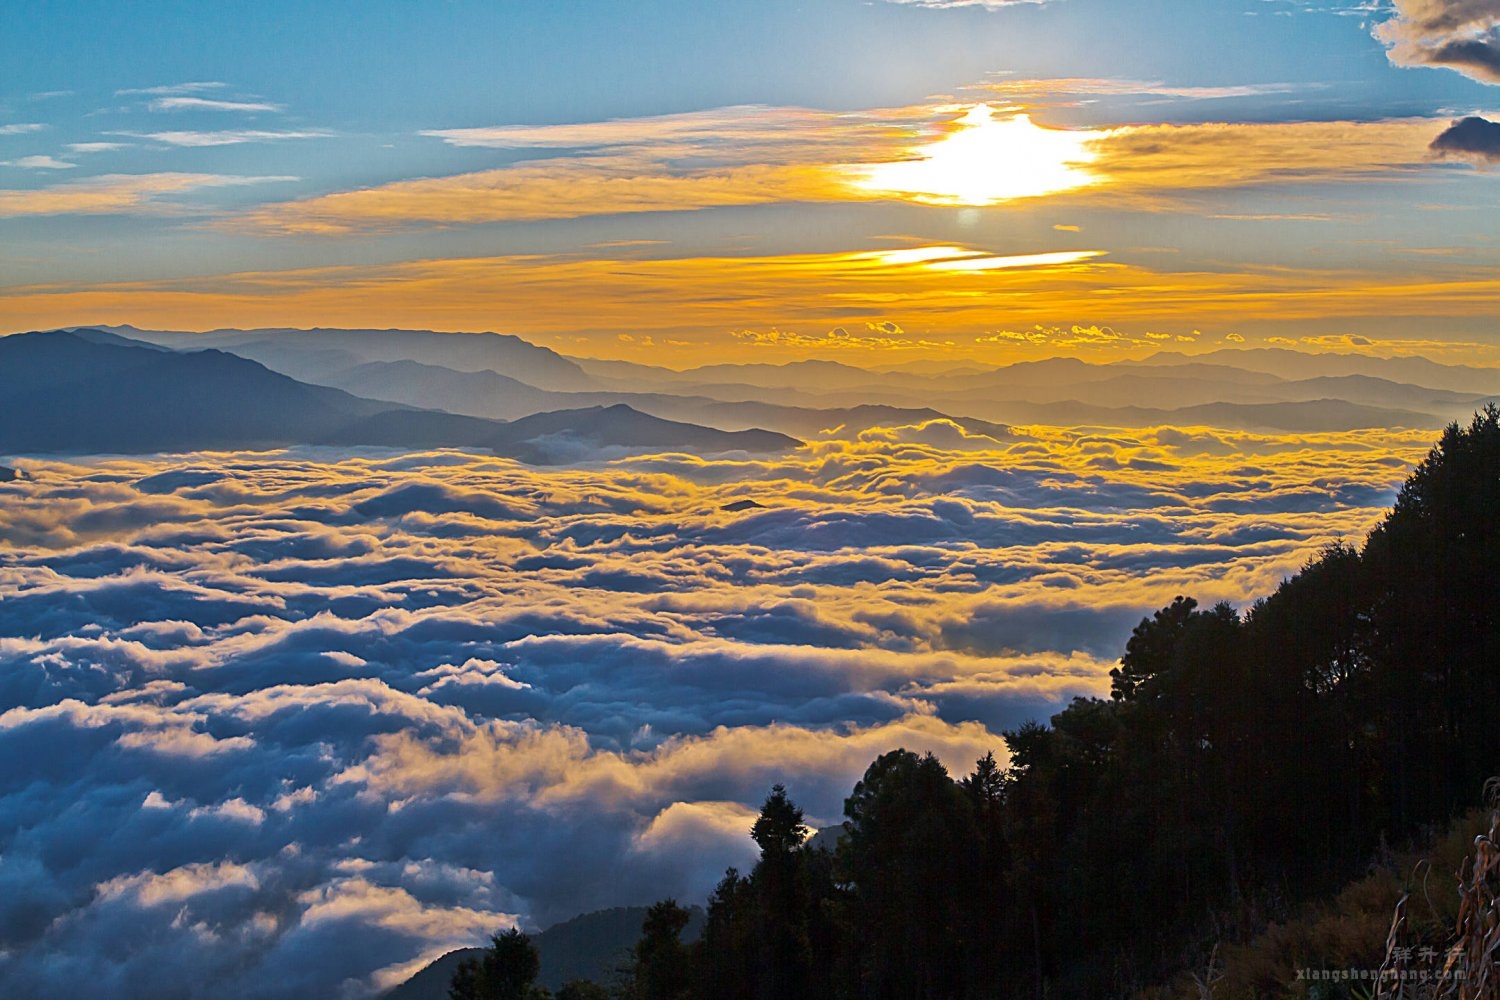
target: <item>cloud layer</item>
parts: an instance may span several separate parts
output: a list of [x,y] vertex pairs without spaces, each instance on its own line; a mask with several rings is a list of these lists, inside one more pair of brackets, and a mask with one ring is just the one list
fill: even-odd
[[25,190],[0,190],[0,218],[57,215],[104,215],[147,211],[166,213],[182,210],[180,205],[169,198],[205,189],[294,181],[299,178],[287,176],[236,176],[194,173],[159,172],[147,174],[123,174],[101,175],[78,181]]
[[[1044,357],[1079,344],[1078,331],[1098,328],[1104,335],[1087,339],[1096,359],[1150,346],[1152,329],[1228,328],[1287,321],[1340,322],[1360,329],[1407,316],[1424,323],[1491,317],[1500,306],[1500,280],[1493,267],[1428,259],[1400,270],[1263,266],[1215,271],[1205,266],[1151,267],[1086,250],[1061,250],[1052,242],[1035,254],[989,253],[953,246],[753,256],[643,256],[630,247],[603,249],[597,255],[525,254],[249,272],[146,281],[11,286],[6,292],[9,320],[18,331],[76,324],[78,316],[106,316],[145,328],[213,328],[231,318],[240,326],[322,325],[353,328],[492,329],[498,303],[503,303],[506,330],[566,351],[599,332],[680,339],[698,361],[724,360],[732,331],[755,330],[767,344],[802,345],[833,331],[890,323],[922,335],[890,339],[891,345],[913,348],[918,340],[944,345],[933,353],[956,356],[953,345],[988,360]],[[1006,344],[1007,354],[995,354],[989,344]],[[867,337],[844,346],[873,347]]]
[[[663,455],[547,474],[486,456],[290,453],[19,463],[33,478],[0,485],[0,993],[61,996],[85,981],[118,998],[360,996],[405,976],[425,959],[517,921],[529,925],[670,893],[699,899],[725,865],[749,861],[748,816],[773,781],[784,779],[819,824],[837,820],[848,787],[874,755],[897,746],[934,751],[955,770],[1000,744],[999,731],[1100,689],[1132,623],[1179,592],[1242,602],[1267,591],[1325,541],[1361,535],[1426,443],[1426,435],[1354,434],[1291,441],[1203,430],[1142,432],[1130,438],[1036,428],[1004,443],[932,424],[872,429],[856,441],[819,440],[790,458],[752,463]],[[722,510],[742,498],[764,508]]]
[[[932,202],[934,198],[896,185],[871,183],[872,172],[883,177],[923,167],[936,139],[967,134],[990,114],[1000,115],[995,137],[960,155],[962,168],[1037,157],[1041,139],[1074,153],[1090,167],[1056,197],[1146,208],[1175,203],[1192,193],[1270,185],[1327,184],[1415,177],[1427,165],[1426,146],[1439,126],[1430,120],[1152,125],[1086,130],[1039,129],[1012,107],[1002,109],[946,104],[837,114],[792,107],[730,107],[690,113],[564,125],[476,127],[423,132],[452,146],[508,151],[541,150],[546,156],[485,170],[407,180],[257,207],[224,222],[225,229],[273,234],[340,235],[364,231],[704,209],[789,202],[829,203],[900,199]],[[1038,182],[1035,162],[1012,184],[999,186],[996,200],[1015,200],[1059,190]],[[1042,87],[1062,81],[1025,81]]]

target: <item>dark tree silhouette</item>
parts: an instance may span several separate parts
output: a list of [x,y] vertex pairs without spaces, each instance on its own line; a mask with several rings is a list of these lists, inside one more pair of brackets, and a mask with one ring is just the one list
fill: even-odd
[[540,971],[539,954],[528,936],[516,929],[492,936],[492,946],[479,958],[465,960],[456,971],[449,987],[449,1000],[525,1000]]
[[570,980],[562,985],[554,995],[554,1000],[611,1000],[611,995],[609,990],[603,986],[588,980]]
[[1151,697],[1159,693],[1159,685],[1151,683],[1170,668],[1172,655],[1183,630],[1197,605],[1195,599],[1179,596],[1167,607],[1159,611],[1150,619],[1145,619],[1136,627],[1127,643],[1120,667],[1111,670],[1112,696],[1118,700],[1128,700],[1138,696]]
[[779,783],[774,786],[763,807],[760,815],[751,829],[752,838],[760,848],[762,860],[788,856],[802,844],[809,831],[803,820],[803,811],[787,798],[785,786]]
[[788,798],[784,785],[775,785],[750,833],[761,850],[761,859],[751,877],[756,900],[757,978],[755,994],[761,1000],[800,1000],[807,995],[813,958],[809,936],[809,903],[801,848],[808,832],[801,809]]
[[858,954],[858,973],[864,994],[876,1000],[934,1000],[956,994],[964,945],[957,904],[973,845],[970,803],[936,757],[897,750],[877,758],[845,802],[846,834],[838,855],[842,874],[849,891],[848,910],[860,932],[854,946]]
[[702,944],[702,958],[696,982],[696,996],[718,996],[726,1000],[752,1000],[757,994],[759,965],[755,939],[757,912],[757,902],[751,879],[731,867],[710,896]]
[[634,979],[636,1000],[679,1000],[687,995],[692,980],[689,951],[681,940],[681,934],[690,919],[689,912],[672,899],[656,902],[649,910],[642,926],[642,936],[634,951]]
[[1371,536],[1364,552],[1378,591],[1373,610],[1379,696],[1393,724],[1384,765],[1397,773],[1397,787],[1390,818],[1404,826],[1456,808],[1490,772],[1500,718],[1500,602],[1496,601],[1500,548],[1500,412],[1492,403],[1475,416],[1467,430],[1453,423],[1404,485],[1390,514]]
[[1000,996],[1125,996],[1176,970],[1225,914],[1275,915],[1366,872],[1376,851],[1450,820],[1500,761],[1500,411],[1489,406],[1466,427],[1451,426],[1405,484],[1392,510],[1362,546],[1331,544],[1246,614],[1180,596],[1136,626],[1111,677],[1111,698],[1078,698],[1049,720],[1006,731],[1007,767],[988,754],[959,782],[934,758],[896,749],[874,760],[845,803],[844,835],[833,854],[807,844],[802,812],[777,784],[750,832],[762,854],[748,876],[730,870],[711,896],[704,938],[691,949],[678,939],[686,914],[669,901],[654,908],[637,951],[635,997],[716,1000],[978,1000]]

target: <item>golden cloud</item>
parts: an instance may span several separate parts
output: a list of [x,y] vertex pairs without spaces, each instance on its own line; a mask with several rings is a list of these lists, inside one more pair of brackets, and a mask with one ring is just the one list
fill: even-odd
[[[934,247],[897,251],[642,259],[633,256],[527,255],[419,260],[392,264],[248,272],[136,282],[28,285],[5,288],[8,325],[17,330],[73,324],[81,315],[167,328],[306,325],[506,330],[535,339],[598,336],[618,345],[617,334],[683,341],[676,357],[683,362],[722,360],[730,330],[779,331],[739,338],[747,353],[758,343],[838,347],[849,338],[825,335],[838,328],[857,332],[859,347],[923,345],[929,356],[981,355],[986,344],[1013,342],[1015,359],[1046,353],[1055,341],[1107,350],[1138,346],[1153,338],[1110,336],[1109,331],[1246,327],[1252,322],[1491,316],[1500,310],[1500,279],[1491,268],[1441,266],[1425,273],[1343,269],[1248,268],[1235,272],[1196,270],[1166,271],[1070,251],[1069,256],[988,254],[964,248]],[[902,334],[866,332],[868,322],[899,322]]]
[[1427,146],[1446,123],[1423,119],[1364,122],[1224,123],[1132,126],[1110,130],[1093,143],[1100,156],[1091,166],[1103,179],[1097,191],[1151,202],[1207,190],[1274,185],[1402,179],[1413,176],[1431,164]]
[[[1428,120],[1126,126],[1112,129],[1072,130],[1038,127],[1019,109],[970,104],[886,109],[843,115],[792,108],[732,108],[690,114],[572,125],[459,129],[424,133],[458,146],[552,151],[546,159],[443,177],[412,179],[259,207],[222,223],[226,228],[256,232],[337,235],[360,231],[552,219],[796,202],[910,201],[935,204],[989,204],[1040,197],[1152,206],[1197,192],[1277,184],[1305,184],[1403,178],[1431,166],[1428,144],[1447,123]],[[1012,164],[1000,181],[993,176],[996,159]]]
[[163,211],[162,197],[208,188],[292,181],[299,178],[286,176],[231,176],[207,174],[166,172],[140,175],[104,175],[80,181],[27,190],[0,190],[0,218],[53,215],[87,215],[128,213],[145,210]]

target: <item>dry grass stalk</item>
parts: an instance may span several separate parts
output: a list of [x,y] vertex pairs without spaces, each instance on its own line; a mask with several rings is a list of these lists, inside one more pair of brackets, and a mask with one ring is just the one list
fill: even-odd
[[1219,966],[1219,946],[1217,942],[1213,947],[1208,958],[1205,972],[1202,978],[1194,974],[1191,978],[1197,992],[1198,1000],[1215,1000],[1217,988],[1224,977],[1224,971]]
[[1488,831],[1475,837],[1471,854],[1457,873],[1460,904],[1453,939],[1440,972],[1427,981],[1414,983],[1403,980],[1399,974],[1409,968],[1411,950],[1397,947],[1398,931],[1404,921],[1405,897],[1398,904],[1388,940],[1383,972],[1394,973],[1393,978],[1383,979],[1379,996],[1383,1000],[1500,1000],[1500,889],[1500,777],[1486,782],[1485,797],[1492,810]]

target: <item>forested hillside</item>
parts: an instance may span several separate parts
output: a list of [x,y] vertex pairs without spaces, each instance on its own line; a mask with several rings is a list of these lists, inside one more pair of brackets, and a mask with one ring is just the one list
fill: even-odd
[[1410,477],[1389,514],[1361,546],[1333,545],[1243,615],[1225,603],[1206,609],[1182,595],[1137,626],[1113,675],[1109,699],[1078,699],[1050,721],[1006,733],[1008,768],[989,755],[956,780],[936,758],[895,749],[874,761],[846,801],[844,831],[834,850],[808,844],[802,812],[777,785],[752,830],[761,858],[748,875],[730,870],[711,895],[704,937],[689,945],[676,940],[685,913],[671,900],[654,907],[635,955],[634,977],[615,988],[640,1000],[796,1000],[830,997],[888,1000],[1129,995],[1171,975],[1199,948],[1248,913],[1275,914],[1329,893],[1364,871],[1382,845],[1409,843],[1475,804],[1485,779],[1500,767],[1500,412],[1490,406],[1464,428],[1454,424]]

